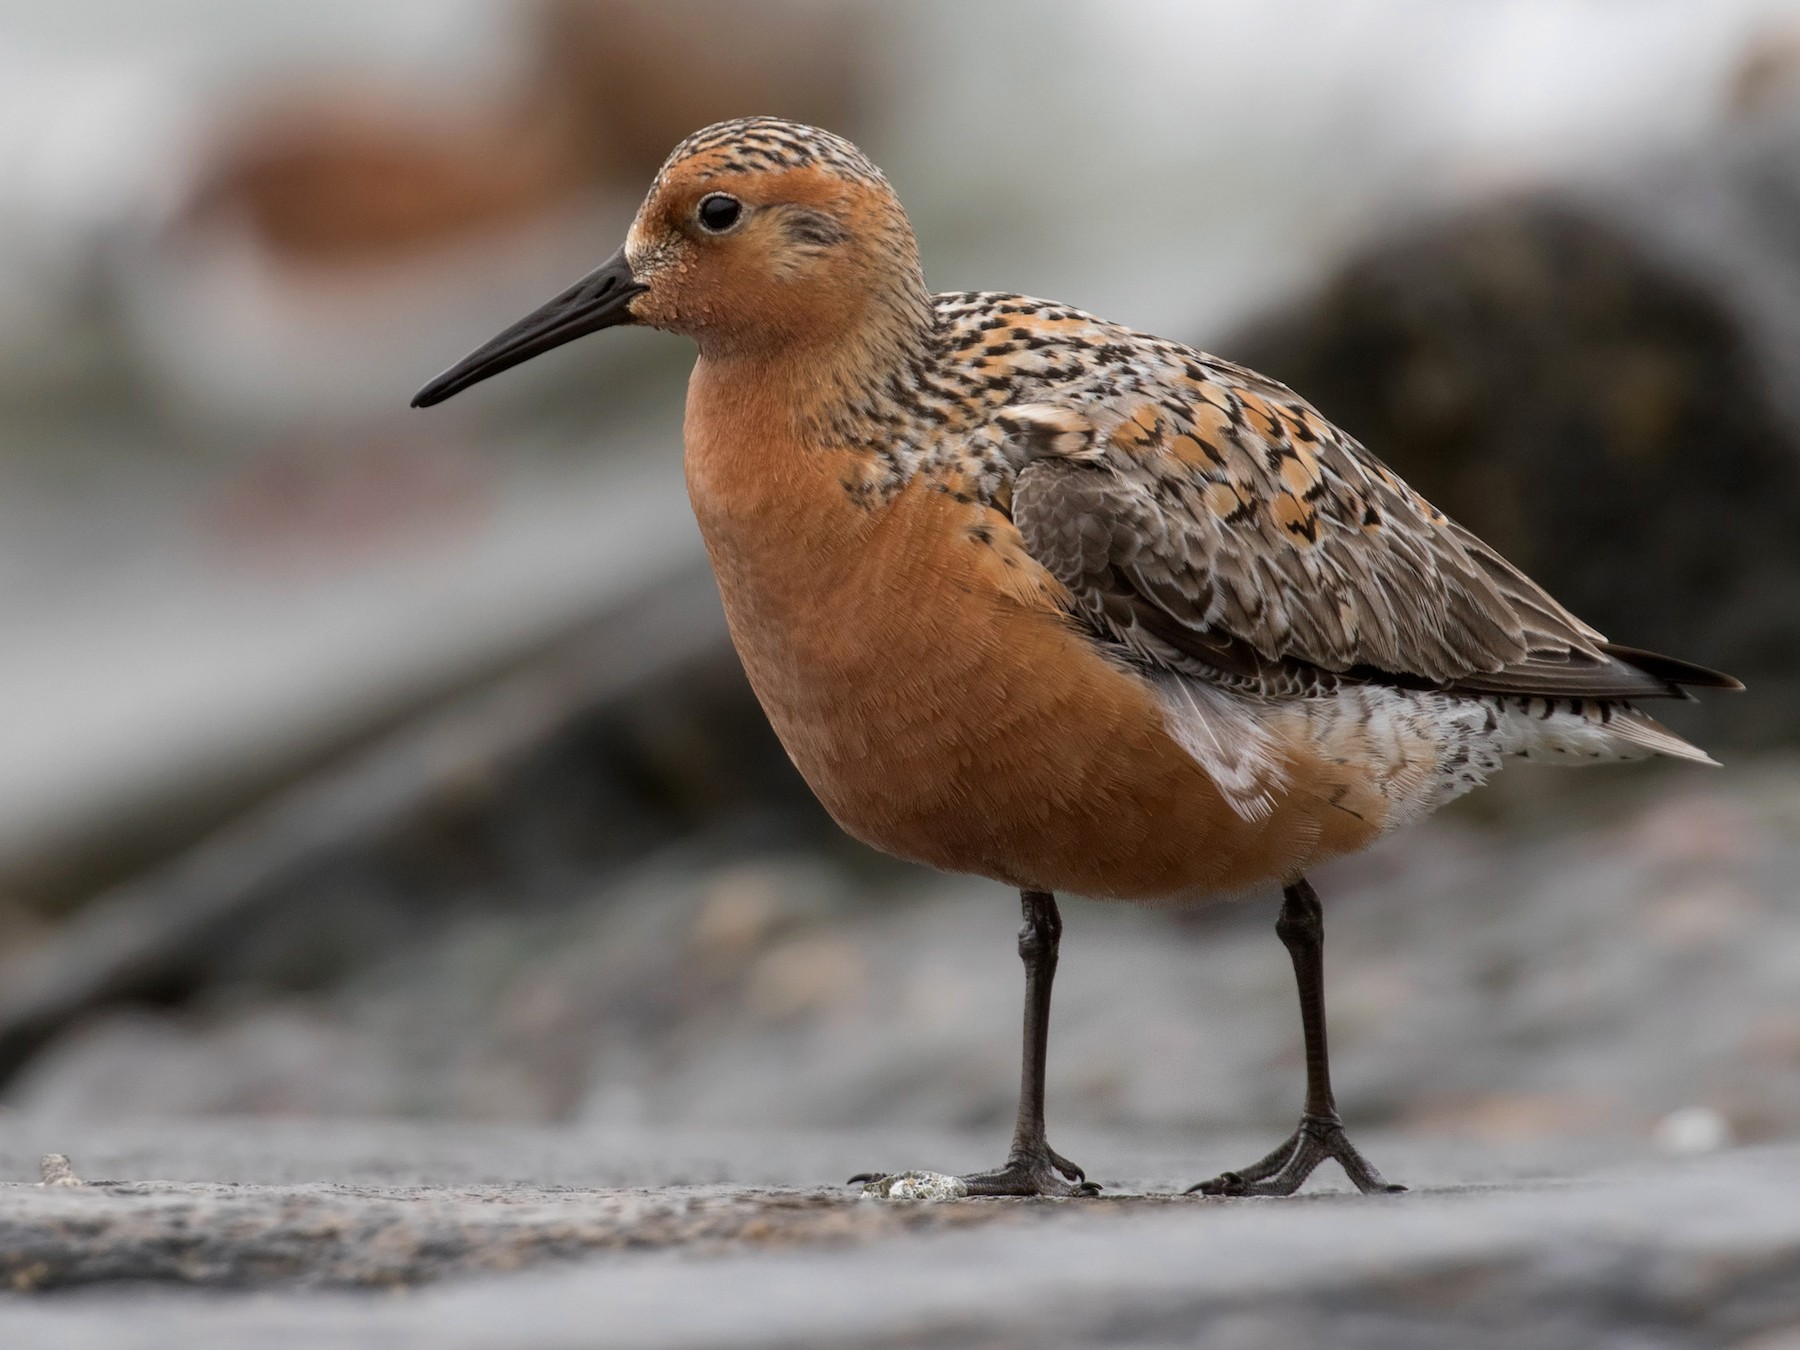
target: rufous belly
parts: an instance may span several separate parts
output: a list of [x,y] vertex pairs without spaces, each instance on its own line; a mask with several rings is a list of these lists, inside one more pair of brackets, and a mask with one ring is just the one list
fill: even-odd
[[1380,832],[1383,809],[1351,765],[1329,762],[1306,745],[1285,745],[1287,786],[1264,819],[1248,820],[1233,810],[1201,767],[1164,730],[1162,710],[1147,682],[1111,661],[1061,615],[1050,579],[1027,558],[970,534],[973,507],[916,480],[881,506],[857,505],[827,465],[814,481],[790,475],[763,494],[717,481],[721,470],[689,452],[690,491],[719,584],[731,633],[753,688],[794,763],[836,821],[852,835],[890,854],[1023,887],[1118,899],[1191,901],[1292,878],[1320,858],[1360,849]]

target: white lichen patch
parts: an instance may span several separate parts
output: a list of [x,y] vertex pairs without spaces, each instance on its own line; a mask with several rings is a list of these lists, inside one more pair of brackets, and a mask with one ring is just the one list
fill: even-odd
[[1652,1133],[1652,1141],[1661,1152],[1678,1156],[1690,1156],[1714,1152],[1730,1147],[1736,1142],[1734,1129],[1729,1119],[1716,1109],[1701,1104],[1677,1109],[1658,1121]]
[[970,1193],[967,1184],[960,1177],[928,1171],[907,1171],[880,1177],[864,1184],[861,1194],[862,1198],[935,1202],[965,1198]]
[[71,1187],[82,1186],[87,1184],[75,1174],[69,1156],[62,1154],[46,1154],[40,1160],[41,1185],[48,1187]]

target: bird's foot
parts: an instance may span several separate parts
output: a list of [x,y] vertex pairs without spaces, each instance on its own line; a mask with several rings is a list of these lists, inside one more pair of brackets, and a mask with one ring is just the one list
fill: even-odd
[[1239,1172],[1228,1171],[1190,1187],[1187,1192],[1221,1196],[1285,1196],[1294,1194],[1321,1162],[1334,1158],[1362,1194],[1405,1192],[1406,1186],[1387,1182],[1350,1142],[1341,1120],[1334,1116],[1304,1115],[1292,1136],[1264,1158]]
[[930,1172],[862,1173],[849,1179],[849,1184],[862,1186],[862,1195],[871,1198],[937,1200],[974,1196],[1053,1197],[1073,1198],[1098,1195],[1101,1187],[1087,1180],[1083,1170],[1045,1145],[1038,1149],[1016,1150],[1001,1169],[959,1177]]

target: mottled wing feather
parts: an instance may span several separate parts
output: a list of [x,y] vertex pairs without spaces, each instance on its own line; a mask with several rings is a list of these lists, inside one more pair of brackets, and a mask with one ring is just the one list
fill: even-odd
[[1539,696],[1636,697],[1678,694],[1677,672],[1635,665],[1472,534],[1453,522],[1292,392],[1253,373],[1211,359],[1171,360],[1122,387],[1116,379],[1089,400],[1063,398],[1001,415],[1019,466],[1012,493],[1013,514],[1028,551],[1067,588],[1081,617],[1149,665],[1269,692],[1301,692],[1355,679]]

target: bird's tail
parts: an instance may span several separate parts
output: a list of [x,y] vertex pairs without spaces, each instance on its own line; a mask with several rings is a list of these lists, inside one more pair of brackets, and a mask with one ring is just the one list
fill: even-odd
[[1650,716],[1632,706],[1614,712],[1607,729],[1619,739],[1648,752],[1716,767],[1719,763],[1701,749],[1679,736]]

